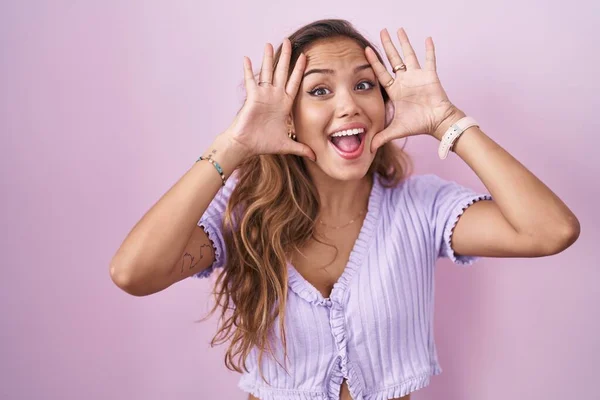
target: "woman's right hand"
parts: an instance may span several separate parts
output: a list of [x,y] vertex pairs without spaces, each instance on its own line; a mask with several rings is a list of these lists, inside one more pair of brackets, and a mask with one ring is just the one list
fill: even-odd
[[302,75],[306,65],[306,58],[303,53],[299,56],[289,80],[287,79],[291,54],[291,42],[286,38],[283,43],[281,55],[276,70],[273,75],[273,48],[269,43],[266,46],[258,85],[254,78],[250,58],[244,57],[244,74],[247,97],[243,106],[226,132],[230,139],[241,146],[249,157],[264,154],[292,154],[307,157],[315,161],[315,155],[312,149],[306,145],[295,141],[288,136],[288,118],[302,79]]

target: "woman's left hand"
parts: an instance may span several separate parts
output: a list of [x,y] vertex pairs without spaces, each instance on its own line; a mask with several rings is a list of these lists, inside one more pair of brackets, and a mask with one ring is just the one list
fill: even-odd
[[456,121],[458,115],[463,113],[451,103],[441,84],[436,71],[436,65],[434,45],[430,36],[425,41],[426,52],[425,66],[422,70],[404,29],[400,28],[397,33],[405,59],[404,63],[385,28],[380,34],[385,51],[392,68],[406,64],[406,69],[397,69],[394,79],[385,66],[381,63],[372,49],[368,47],[365,50],[366,57],[373,68],[381,85],[385,85],[393,82],[386,90],[394,107],[394,116],[389,126],[375,135],[371,143],[371,152],[375,153],[380,146],[392,140],[415,135],[427,134],[440,138],[443,133],[441,129],[451,125],[444,122],[451,120]]

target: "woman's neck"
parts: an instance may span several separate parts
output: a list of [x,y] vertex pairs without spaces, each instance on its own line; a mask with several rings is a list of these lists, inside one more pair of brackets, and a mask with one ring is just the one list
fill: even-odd
[[360,179],[344,181],[331,178],[325,174],[318,174],[322,176],[313,176],[313,181],[317,190],[321,205],[318,217],[322,219],[325,224],[332,225],[341,225],[356,217],[361,211],[366,210],[373,183],[373,176],[369,174]]

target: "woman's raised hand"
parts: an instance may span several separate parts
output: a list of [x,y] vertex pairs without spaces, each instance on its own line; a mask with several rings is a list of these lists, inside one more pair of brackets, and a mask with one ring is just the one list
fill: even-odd
[[264,154],[293,154],[306,157],[315,160],[315,155],[312,149],[306,145],[295,141],[288,136],[290,112],[300,85],[306,64],[306,55],[301,54],[288,81],[288,76],[291,54],[291,42],[286,38],[283,43],[280,57],[276,70],[273,72],[273,48],[270,43],[266,45],[258,84],[254,78],[250,58],[244,57],[244,73],[247,98],[242,108],[227,131],[228,135],[245,150],[248,156]]
[[377,75],[379,81],[385,88],[394,107],[394,117],[387,128],[375,135],[371,142],[371,150],[374,154],[380,146],[392,140],[414,135],[429,134],[441,140],[445,130],[465,114],[451,102],[442,86],[437,73],[435,49],[432,38],[428,37],[425,42],[425,64],[422,68],[416,56],[413,48],[404,29],[400,28],[397,33],[406,64],[405,65],[386,28],[379,33],[390,65],[394,66],[395,78],[391,75],[377,57],[374,51],[368,46],[365,50],[365,55]]

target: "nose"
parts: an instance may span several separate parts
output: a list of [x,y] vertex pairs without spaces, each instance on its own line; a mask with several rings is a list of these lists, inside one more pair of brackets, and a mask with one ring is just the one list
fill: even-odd
[[354,93],[351,91],[344,90],[338,92],[337,105],[337,114],[338,118],[351,117],[356,115],[360,115],[361,109],[354,96]]

